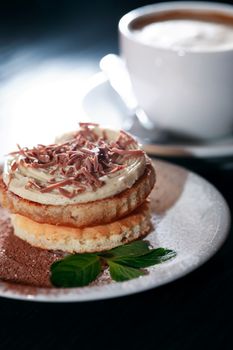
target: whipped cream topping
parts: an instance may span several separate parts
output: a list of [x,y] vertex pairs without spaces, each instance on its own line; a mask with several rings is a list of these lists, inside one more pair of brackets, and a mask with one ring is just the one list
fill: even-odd
[[80,123],[80,129],[76,132],[65,134],[56,140],[56,144],[47,146],[39,145],[33,149],[21,148],[17,151],[10,154],[6,160],[4,170],[3,179],[8,188],[8,190],[25,199],[43,204],[52,205],[62,205],[82,203],[94,201],[100,199],[111,197],[131,187],[144,172],[146,165],[146,156],[133,137],[122,131],[115,131],[108,129],[102,129],[98,125],[85,123]]

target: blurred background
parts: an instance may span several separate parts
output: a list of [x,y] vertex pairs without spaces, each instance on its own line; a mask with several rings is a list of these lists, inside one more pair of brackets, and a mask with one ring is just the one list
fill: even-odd
[[72,0],[4,0],[0,3],[0,140],[0,158],[14,146],[16,142],[23,144],[52,141],[55,135],[63,131],[75,128],[78,119],[83,119],[79,111],[79,105],[90,78],[99,71],[99,59],[109,52],[118,53],[118,34],[117,30],[118,22],[122,15],[134,8],[157,1],[131,0],[97,0],[92,2]]

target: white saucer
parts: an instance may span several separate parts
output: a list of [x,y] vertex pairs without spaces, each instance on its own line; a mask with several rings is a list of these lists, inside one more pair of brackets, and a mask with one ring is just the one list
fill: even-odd
[[[101,124],[108,125],[113,128],[122,128],[122,125],[128,115],[128,111],[117,94],[113,89],[104,73],[100,72],[91,78],[90,83],[83,96],[82,103],[82,112],[89,120],[97,122]],[[216,140],[209,143],[202,144],[186,143],[164,144],[160,143],[152,144],[144,144],[143,146],[146,151],[151,155],[167,157],[192,157],[203,158],[226,157],[233,156],[233,136],[231,136],[220,140]]]
[[117,283],[111,281],[102,275],[96,285],[79,288],[66,288],[68,289],[27,287],[12,283],[0,282],[0,296],[31,301],[58,302],[87,301],[117,297],[131,294],[151,289],[175,280],[187,274],[201,265],[216,253],[227,237],[230,223],[230,213],[224,198],[211,184],[199,176],[180,167],[156,160],[154,164],[157,174],[157,183],[151,194],[152,219],[155,227],[146,238],[154,247],[162,247],[172,249],[178,253],[176,257],[162,264],[149,268],[149,274],[126,282]]

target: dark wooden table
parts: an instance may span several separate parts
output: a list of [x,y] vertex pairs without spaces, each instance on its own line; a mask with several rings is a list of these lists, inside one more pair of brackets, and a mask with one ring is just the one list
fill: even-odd
[[[233,241],[232,228],[228,240],[216,255],[203,266],[185,277],[162,287],[139,294],[117,299],[83,303],[63,304],[44,304],[0,299],[0,349],[7,349],[84,349],[164,349],[168,350],[195,349],[233,349],[232,333],[233,293]],[[12,146],[17,134],[22,142],[22,133],[26,136],[42,122],[46,129],[46,118],[57,120],[54,113],[60,109],[61,98],[55,99],[57,91],[52,91],[57,84],[61,84],[61,78],[69,87],[69,79],[73,82],[71,77],[81,71],[80,84],[98,70],[98,61],[105,54],[117,51],[117,20],[127,8],[123,6],[116,11],[116,3],[111,10],[110,4],[105,12],[96,7],[97,15],[92,11],[81,14],[78,8],[76,16],[66,14],[66,20],[55,22],[49,25],[49,20],[42,23],[14,24],[13,28],[8,23],[0,25],[5,29],[0,36],[0,158]],[[200,173],[215,185],[223,193],[232,211],[233,207],[233,191],[232,187],[233,159],[203,163],[186,159],[174,161]],[[32,103],[39,106],[46,101],[55,107],[49,110],[50,114],[42,117],[41,122],[37,110],[34,118]],[[44,94],[45,81],[51,83],[51,96]],[[66,97],[69,104],[74,102],[74,98]],[[31,99],[31,103],[25,110],[25,103]],[[52,71],[55,66],[59,69],[52,75]],[[63,93],[62,87],[58,92],[60,97]]]

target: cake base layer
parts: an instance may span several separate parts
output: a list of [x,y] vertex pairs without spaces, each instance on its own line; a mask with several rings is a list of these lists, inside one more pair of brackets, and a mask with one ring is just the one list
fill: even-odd
[[149,203],[145,202],[145,203],[127,216],[111,223],[91,227],[77,228],[38,223],[24,216],[17,214],[12,214],[12,222],[15,235],[24,240],[33,246],[49,250],[59,250],[71,253],[82,253],[102,251],[111,249],[118,246],[132,241],[144,236],[148,233],[151,227],[150,218],[150,212]]

